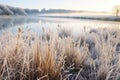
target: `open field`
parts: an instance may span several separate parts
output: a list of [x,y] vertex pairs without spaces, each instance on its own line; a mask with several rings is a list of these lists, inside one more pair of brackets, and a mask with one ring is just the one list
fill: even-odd
[[59,28],[57,33],[46,30],[43,28],[42,34],[38,35],[30,31],[26,32],[22,31],[19,27],[18,32],[19,33],[14,34],[9,32],[7,33],[3,33],[0,37],[0,80],[119,80],[120,78],[120,29],[118,28],[106,28],[92,29],[89,31],[84,31],[83,33],[76,35],[78,36],[73,36],[71,31],[63,28]]
[[109,21],[120,21],[120,17],[116,16],[38,16],[41,17],[56,18],[66,18],[70,19],[68,18],[73,19],[81,19],[92,20],[96,20]]
[[94,20],[107,21],[120,21],[120,16],[115,16],[115,14],[111,13],[104,13],[100,12],[102,13],[98,12],[94,13],[96,12],[79,12],[81,13],[77,12],[79,13],[47,13],[41,14],[43,13],[39,14],[39,17],[43,17],[44,19],[44,17],[51,18],[61,18],[72,19],[76,19],[81,20],[79,19],[88,20]]

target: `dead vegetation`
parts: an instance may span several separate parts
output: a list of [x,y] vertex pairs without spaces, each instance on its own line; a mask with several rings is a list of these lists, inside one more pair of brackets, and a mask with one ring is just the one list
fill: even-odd
[[56,34],[57,33],[43,31],[43,34],[39,35],[39,36],[31,32],[26,33],[19,29],[17,34],[9,33],[2,34],[0,38],[0,80],[119,80],[120,78],[120,53],[119,55],[120,47],[120,33],[119,29],[113,28],[106,28],[102,29],[96,29],[96,31],[90,31],[79,34],[77,38],[72,37],[72,33],[63,29]]

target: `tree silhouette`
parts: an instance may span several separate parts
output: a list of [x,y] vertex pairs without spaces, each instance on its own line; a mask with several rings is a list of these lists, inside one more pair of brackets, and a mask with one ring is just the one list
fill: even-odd
[[117,7],[116,12],[116,16],[119,16],[119,9]]
[[120,6],[118,5],[116,6],[114,6],[112,11],[114,12],[115,16],[119,16],[120,12]]

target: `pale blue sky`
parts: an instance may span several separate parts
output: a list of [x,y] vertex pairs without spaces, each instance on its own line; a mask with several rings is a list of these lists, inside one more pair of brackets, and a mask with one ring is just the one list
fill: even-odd
[[40,9],[45,8],[49,9],[50,8],[59,9],[57,8],[66,9],[78,10],[82,10],[97,11],[110,11],[114,5],[118,5],[120,4],[120,0],[0,0],[0,4],[10,5],[12,6],[26,8],[35,8]]

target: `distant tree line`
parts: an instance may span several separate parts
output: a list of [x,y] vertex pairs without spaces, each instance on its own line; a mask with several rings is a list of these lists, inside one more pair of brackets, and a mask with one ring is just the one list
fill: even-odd
[[42,13],[65,13],[76,12],[74,10],[70,10],[60,9],[48,9],[48,10],[44,8],[39,12]]
[[0,4],[0,15],[26,15],[35,14],[39,13],[39,10],[37,9],[24,9],[16,7],[9,6]]
[[[85,12],[89,12],[98,13],[96,11],[92,11],[82,10],[75,10],[63,9],[48,9],[42,8],[44,9],[41,9],[40,13],[76,13],[74,12],[80,13]],[[104,13],[106,13],[105,11]]]

